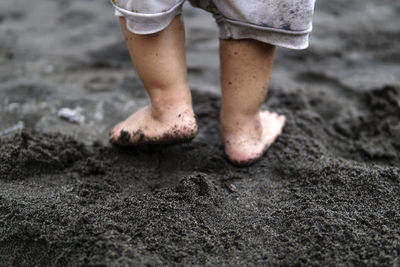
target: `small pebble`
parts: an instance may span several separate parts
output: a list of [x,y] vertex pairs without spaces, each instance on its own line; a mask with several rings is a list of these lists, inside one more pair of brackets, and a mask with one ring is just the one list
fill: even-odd
[[69,109],[71,108],[61,108],[58,112],[58,116],[63,119],[70,122],[79,124],[84,123],[85,119],[85,118],[81,113],[80,115],[81,108]]
[[237,190],[236,186],[226,181],[223,183],[226,188],[232,193],[236,193],[237,191]]
[[3,136],[19,131],[21,131],[24,127],[24,122],[20,121],[18,123],[13,126],[6,129],[2,131],[0,131],[0,137]]

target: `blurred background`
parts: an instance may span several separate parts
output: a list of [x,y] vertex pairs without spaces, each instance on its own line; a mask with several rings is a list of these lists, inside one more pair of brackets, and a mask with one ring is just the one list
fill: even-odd
[[[109,0],[0,0],[0,266],[56,265],[61,266],[186,266],[203,264],[207,266],[289,266],[293,265],[340,266],[399,266],[400,174],[400,0],[317,0],[309,49],[299,51],[277,48],[268,100],[265,107],[285,115],[287,120],[283,133],[256,164],[248,168],[235,168],[225,160],[218,130],[219,88],[219,66],[217,28],[210,14],[185,4],[184,12],[189,80],[200,129],[199,136],[190,144],[142,150],[122,150],[101,146],[108,143],[108,132],[114,124],[148,103],[147,95],[132,66],[117,19]],[[36,130],[16,134],[23,129]],[[57,133],[48,136],[39,132]]]
[[[0,136],[5,136],[25,128],[48,132],[61,132],[75,137],[87,143],[97,140],[106,144],[109,129],[117,122],[148,103],[147,96],[131,64],[117,18],[113,14],[113,9],[108,0],[38,0],[32,1],[14,0],[0,2]],[[342,124],[344,120],[355,118],[368,108],[368,103],[363,102],[366,92],[387,86],[398,87],[400,82],[400,2],[396,0],[354,0],[348,1],[335,0],[331,1],[317,1],[315,10],[314,25],[309,48],[300,52],[281,48],[277,49],[269,95],[285,94],[290,103],[292,97],[310,111],[333,124]],[[187,36],[187,62],[191,89],[195,92],[219,95],[219,68],[217,27],[211,15],[185,3],[184,14]],[[279,110],[280,104],[272,98],[265,103]],[[394,101],[399,103],[399,96],[392,92]],[[281,112],[295,112],[289,109]],[[201,132],[199,138],[205,138]]]

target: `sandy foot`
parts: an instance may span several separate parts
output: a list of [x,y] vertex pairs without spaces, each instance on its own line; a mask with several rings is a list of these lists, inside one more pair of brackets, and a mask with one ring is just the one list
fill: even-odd
[[173,110],[159,118],[155,118],[152,113],[151,106],[147,106],[133,114],[125,120],[117,124],[110,132],[110,143],[121,146],[131,146],[153,144],[151,145],[163,144],[182,143],[191,141],[197,134],[198,128],[193,112],[186,110]]
[[222,133],[225,149],[225,153],[228,159],[234,164],[240,166],[247,166],[257,161],[271,145],[281,133],[286,120],[285,116],[273,112],[265,111],[260,111],[260,131],[249,130],[247,129],[242,129],[234,133],[225,133],[222,127]]

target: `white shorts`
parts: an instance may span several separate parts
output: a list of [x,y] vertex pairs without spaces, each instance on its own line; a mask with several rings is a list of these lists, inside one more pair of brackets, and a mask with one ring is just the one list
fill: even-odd
[[[283,47],[294,49],[303,49],[308,47],[309,34],[312,29],[312,19],[314,8],[315,0],[198,0],[190,0],[191,5],[201,8],[213,14],[218,24],[221,39],[243,39],[248,38]],[[112,0],[116,16],[125,16],[128,29],[134,33],[139,34],[149,34],[157,32],[167,27],[174,17],[182,12],[182,6],[185,0]]]

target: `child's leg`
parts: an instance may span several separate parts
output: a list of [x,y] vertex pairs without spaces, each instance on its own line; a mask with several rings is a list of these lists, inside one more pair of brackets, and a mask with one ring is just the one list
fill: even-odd
[[191,93],[188,86],[186,73],[184,27],[180,14],[163,30],[154,34],[140,35],[130,32],[126,27],[125,19],[121,17],[121,25],[131,58],[142,81],[151,99],[150,105],[134,113],[129,117],[115,126],[110,133],[110,142],[120,145],[159,144],[189,141],[197,135],[197,126],[192,107]]
[[281,132],[285,121],[285,117],[276,113],[265,111],[261,111],[261,106],[265,99],[267,91],[273,60],[275,46],[249,39],[237,40],[227,39],[229,40],[220,40],[221,74],[222,100],[222,108],[220,116],[221,120],[221,132],[225,147],[225,152],[228,158],[233,162],[240,165],[245,165],[250,163],[262,156],[265,151],[274,141]]
[[190,0],[191,4],[213,13],[219,27],[221,66],[222,100],[221,121],[221,132],[225,147],[225,152],[229,159],[236,163],[246,165],[259,158],[281,132],[286,118],[277,114],[259,110],[265,98],[272,66],[274,50],[274,45],[294,49],[303,49],[308,46],[309,34],[312,29],[312,18],[315,0],[304,0],[300,1],[286,0],[272,0],[254,1],[232,0],[217,1],[203,0]]

